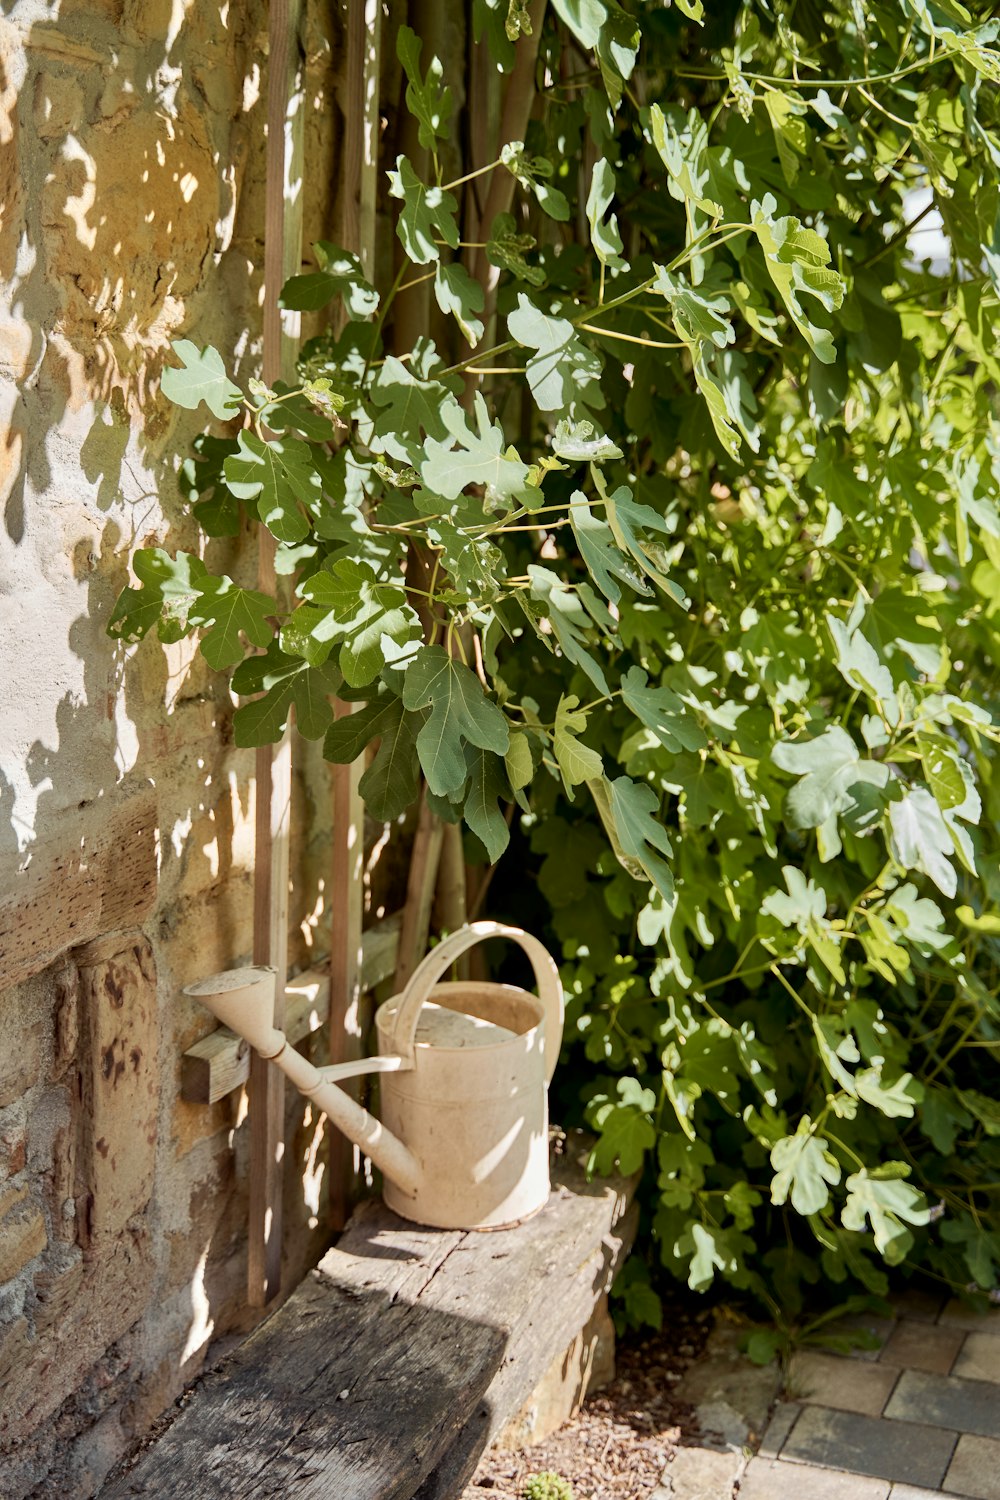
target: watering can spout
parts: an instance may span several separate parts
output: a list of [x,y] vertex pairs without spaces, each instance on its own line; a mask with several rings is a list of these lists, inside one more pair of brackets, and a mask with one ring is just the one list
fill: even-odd
[[375,1070],[386,1071],[403,1066],[403,1058],[365,1059],[328,1068],[318,1069],[291,1046],[282,1032],[274,1027],[275,970],[261,965],[221,973],[186,987],[184,993],[198,999],[228,1028],[246,1040],[261,1056],[273,1062],[353,1143],[363,1150],[398,1190],[411,1197],[417,1193],[422,1173],[412,1152],[333,1081],[372,1070],[373,1060],[382,1065]]

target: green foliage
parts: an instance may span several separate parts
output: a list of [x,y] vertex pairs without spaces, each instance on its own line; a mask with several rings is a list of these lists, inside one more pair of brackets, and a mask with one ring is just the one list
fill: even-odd
[[[463,80],[402,27],[396,44],[425,172],[401,139],[387,149],[386,209],[394,213],[404,272],[374,290],[354,256],[323,241],[311,270],[287,284],[285,305],[348,319],[303,347],[299,386],[238,391],[218,353],[181,342],[162,389],[189,411],[203,403],[225,432],[198,438],[181,489],[208,536],[235,536],[245,516],[276,536],[282,587],[270,600],[190,553],[139,550],[110,626],[125,641],[198,633],[211,666],[235,670],[237,742],[265,744],[295,719],[339,763],[369,754],[361,788],[374,817],[396,820],[427,784],[433,810],[468,829],[470,857],[504,860],[490,894],[560,949],[569,1009],[558,1109],[596,1132],[592,1169],[644,1170],[650,1267],[635,1259],[622,1286],[622,1316],[656,1321],[655,1262],[699,1290],[723,1280],[794,1319],[816,1279],[881,1295],[890,1265],[989,1290],[997,1278],[1000,1115],[989,1082],[1000,1040],[1000,788],[994,766],[1000,711],[993,663],[1000,649],[1000,316],[1000,24],[973,25],[959,6],[650,3],[627,11],[612,0],[552,0],[532,68],[511,71],[530,34],[526,6],[474,0],[470,28],[512,89],[538,82],[524,141],[497,142],[495,162],[461,162]],[[394,300],[427,280],[427,326],[412,350],[395,343]],[[932,260],[920,248],[933,211],[942,228]],[[329,698],[339,689],[359,705],[334,720]]]

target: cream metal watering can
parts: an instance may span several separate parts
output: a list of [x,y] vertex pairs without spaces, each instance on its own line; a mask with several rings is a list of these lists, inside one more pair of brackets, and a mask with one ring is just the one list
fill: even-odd
[[[375,1013],[380,1055],[318,1069],[293,1049],[274,1024],[274,970],[258,966],[231,970],[185,988],[264,1057],[274,1062],[384,1173],[386,1204],[405,1219],[440,1228],[489,1228],[520,1221],[543,1207],[549,1195],[547,1086],[558,1058],[563,1024],[563,995],[555,962],[540,942],[523,930],[481,921],[451,934],[422,960],[402,993],[385,1002]],[[510,985],[477,981],[439,982],[453,962],[479,942],[498,936],[518,943],[532,962],[539,996]],[[373,1072],[381,1073],[381,1123],[335,1085],[339,1080]]]

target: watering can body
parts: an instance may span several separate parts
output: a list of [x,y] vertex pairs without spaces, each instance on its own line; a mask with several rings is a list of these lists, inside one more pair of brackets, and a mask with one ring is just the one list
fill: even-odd
[[[402,993],[385,1002],[376,1013],[378,1056],[319,1070],[293,1050],[273,1025],[273,974],[269,1016],[263,998],[247,1005],[235,977],[268,975],[266,970],[233,971],[188,988],[223,1020],[278,1066],[383,1170],[385,1203],[402,1217],[437,1228],[491,1228],[518,1222],[543,1207],[549,1195],[547,1087],[558,1056],[563,1020],[562,992],[555,963],[539,941],[521,930],[481,921],[446,937],[419,965]],[[479,942],[496,937],[510,939],[523,948],[533,965],[539,996],[516,987],[482,981],[441,982],[442,976],[462,954]],[[337,1086],[338,1080],[368,1072],[381,1074],[381,1120],[374,1119]]]

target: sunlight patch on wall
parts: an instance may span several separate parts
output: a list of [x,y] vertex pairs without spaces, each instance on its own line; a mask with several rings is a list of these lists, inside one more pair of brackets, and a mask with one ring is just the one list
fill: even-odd
[[204,1279],[208,1252],[207,1246],[199,1260],[190,1288],[193,1318],[182,1355],[182,1364],[185,1363],[201,1350],[211,1336],[214,1329],[214,1321],[211,1316],[210,1302],[206,1292]]

